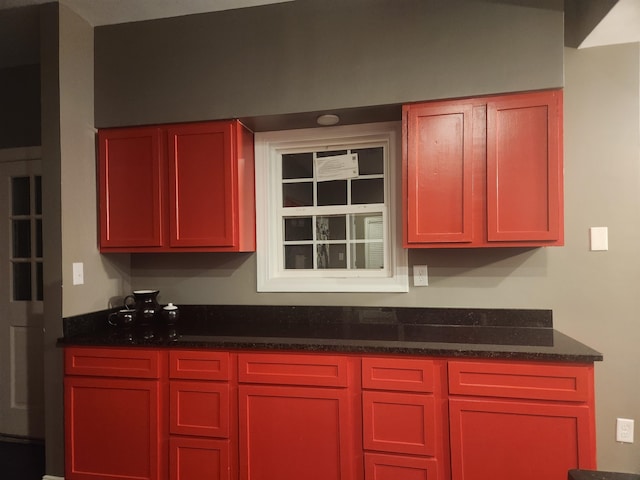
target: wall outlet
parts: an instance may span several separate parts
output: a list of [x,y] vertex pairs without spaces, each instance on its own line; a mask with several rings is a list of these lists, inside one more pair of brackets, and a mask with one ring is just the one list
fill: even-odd
[[413,265],[413,282],[414,286],[428,286],[428,276],[427,265]]
[[634,443],[634,419],[617,418],[616,429],[616,441],[624,443]]

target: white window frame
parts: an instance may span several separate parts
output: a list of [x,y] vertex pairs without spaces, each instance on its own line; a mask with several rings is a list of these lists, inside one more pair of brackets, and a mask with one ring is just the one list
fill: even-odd
[[[379,123],[255,133],[255,139],[257,274],[257,292],[409,292],[407,250],[402,248],[400,187],[401,175],[401,122],[383,122]],[[336,150],[368,146],[374,142],[385,146],[387,153],[385,157],[385,184],[383,217],[386,224],[385,239],[385,269],[284,269],[282,258],[283,249],[281,203],[282,180],[278,166],[283,153],[306,151]],[[358,206],[350,206],[352,213],[358,213]],[[369,205],[362,205],[362,212],[366,211]],[[309,207],[316,212],[320,207]]]

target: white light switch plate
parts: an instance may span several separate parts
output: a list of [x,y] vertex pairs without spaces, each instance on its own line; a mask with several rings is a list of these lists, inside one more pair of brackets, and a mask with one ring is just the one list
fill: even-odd
[[428,286],[428,276],[427,265],[413,265],[413,282],[414,286]]
[[83,264],[82,262],[72,263],[73,271],[73,279],[72,281],[73,285],[80,285],[84,284]]
[[590,227],[590,251],[604,251],[608,250],[608,227]]

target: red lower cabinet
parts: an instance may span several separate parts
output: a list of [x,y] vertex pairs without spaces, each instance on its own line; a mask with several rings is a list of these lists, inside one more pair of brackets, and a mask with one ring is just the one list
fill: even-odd
[[[66,350],[64,387],[65,391],[65,479],[70,480],[160,480],[165,479],[166,464],[162,449],[163,419],[165,415],[160,384],[159,352],[149,350],[141,352],[124,349],[93,349],[75,348]],[[154,378],[129,378],[125,377],[158,377]]]
[[230,386],[235,376],[235,370],[231,365],[231,359],[236,357],[227,352],[188,350],[173,350],[169,356],[169,464],[170,480],[232,480],[237,474],[237,452],[236,402],[235,387]]
[[365,452],[365,480],[446,480],[448,476],[448,453],[446,422],[446,400],[443,393],[445,382],[445,362],[413,358],[365,357],[362,361],[362,383],[364,390],[362,394],[363,422],[363,444]]
[[[360,423],[355,414],[354,383],[350,378],[356,359],[317,355],[245,355],[239,357],[240,368],[239,375],[240,381],[265,382],[275,381],[288,373],[287,383],[296,385],[243,384],[239,385],[240,465],[240,480],[353,480],[361,478],[362,464],[361,446],[356,441]],[[323,383],[326,387],[316,387],[316,383]]]
[[452,480],[541,480],[565,480],[569,469],[596,469],[592,365],[557,365],[520,362],[449,361],[449,394]]

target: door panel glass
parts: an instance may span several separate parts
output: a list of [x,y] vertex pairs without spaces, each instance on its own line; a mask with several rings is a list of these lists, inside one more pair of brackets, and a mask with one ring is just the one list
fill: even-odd
[[13,258],[29,258],[31,255],[31,222],[28,218],[27,220],[13,220],[12,224],[13,226]]
[[42,214],[42,190],[41,186],[42,184],[41,180],[41,176],[34,177],[35,185],[34,193],[35,197],[35,212],[38,216]]
[[30,177],[14,177],[12,180],[12,207],[11,211],[12,215],[30,215]]
[[13,263],[13,299],[16,301],[28,301],[32,299],[31,270],[31,263],[27,262],[21,262],[19,263]]

